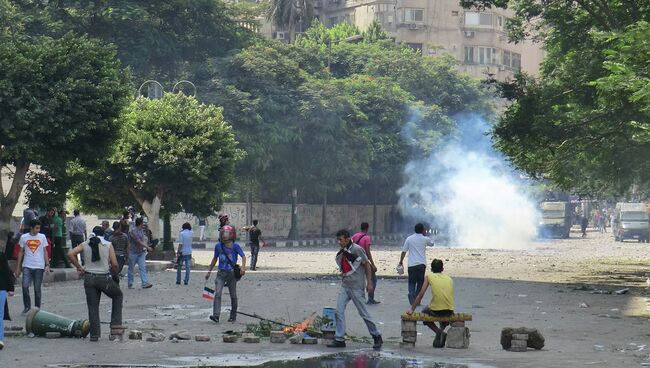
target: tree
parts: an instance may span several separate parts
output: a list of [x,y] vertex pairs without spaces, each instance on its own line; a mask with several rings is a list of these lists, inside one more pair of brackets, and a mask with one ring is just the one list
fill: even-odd
[[78,35],[87,35],[116,45],[119,59],[127,66],[131,67],[134,78],[140,82],[151,78],[168,82],[179,80],[188,70],[188,66],[197,63],[202,63],[209,58],[226,55],[229,51],[244,45],[254,36],[251,30],[239,25],[234,18],[235,12],[221,0],[175,0],[147,1],[119,0],[115,1],[95,0],[80,1],[72,0],[48,1],[34,1],[21,0],[13,2],[24,15],[26,32],[31,35],[47,35],[58,37],[68,32],[72,32]]
[[79,173],[72,192],[76,200],[86,208],[98,211],[105,209],[111,210],[135,200],[150,219],[150,226],[154,236],[159,236],[158,225],[162,206],[168,214],[183,211],[191,213],[214,213],[222,204],[223,194],[233,183],[235,162],[244,154],[238,147],[231,126],[223,119],[222,108],[201,104],[194,98],[179,94],[167,93],[159,100],[139,98],[130,104],[120,119],[121,129],[102,175],[100,171]]
[[0,42],[0,99],[2,106],[0,113],[0,175],[8,175],[11,180],[11,185],[6,192],[0,188],[0,225],[2,230],[6,230],[30,170],[34,169],[47,171],[51,168],[61,169],[72,163],[85,166],[93,166],[106,154],[107,146],[114,136],[116,129],[115,118],[120,114],[130,90],[127,79],[115,57],[115,49],[94,40],[67,35],[58,39],[39,37],[27,41],[15,36],[12,41]]
[[289,31],[289,41],[292,42],[295,40],[295,30],[297,23],[306,28],[309,26],[314,16],[314,5],[313,0],[271,0],[269,3],[269,7],[267,13],[267,19],[273,23],[276,26]]
[[570,2],[534,2],[519,0],[508,3],[500,0],[482,0],[478,1],[464,1],[465,5],[483,7],[500,6],[513,8],[517,16],[509,26],[511,38],[516,41],[525,38],[533,38],[544,43],[547,53],[538,79],[520,75],[514,83],[503,86],[504,95],[514,100],[494,129],[497,146],[508,155],[514,164],[534,177],[542,177],[552,180],[559,188],[585,194],[609,193],[618,196],[624,195],[633,187],[641,188],[645,196],[650,195],[650,181],[647,158],[650,151],[649,122],[646,100],[648,70],[647,63],[647,40],[650,35],[647,25],[650,15],[650,3],[641,1],[595,0],[583,0]]

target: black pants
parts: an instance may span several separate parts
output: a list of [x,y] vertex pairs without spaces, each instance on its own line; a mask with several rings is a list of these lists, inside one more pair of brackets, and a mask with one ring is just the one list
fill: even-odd
[[110,326],[118,326],[122,324],[122,311],[123,295],[118,284],[113,281],[110,274],[89,274],[84,275],[84,285],[86,296],[90,326],[90,334],[91,338],[99,338],[101,333],[100,323],[100,315],[99,308],[102,292],[112,299],[111,319]]
[[54,268],[58,267],[60,261],[64,262],[66,268],[70,268],[70,264],[67,257],[65,255],[63,249],[63,237],[53,237],[53,243],[54,250],[51,265]]
[[409,304],[412,305],[420,292],[423,285],[426,270],[426,266],[423,264],[410,267],[408,267],[408,294]]
[[255,270],[256,268],[260,246],[259,243],[250,243],[251,251],[251,262],[250,266],[251,270]]

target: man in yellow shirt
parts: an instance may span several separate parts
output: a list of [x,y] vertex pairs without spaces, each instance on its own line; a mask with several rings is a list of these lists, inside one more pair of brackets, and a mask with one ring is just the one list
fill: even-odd
[[[411,315],[415,310],[416,306],[420,303],[430,285],[431,287],[432,299],[428,306],[421,311],[432,316],[445,317],[453,315],[454,305],[454,295],[453,282],[452,278],[447,275],[442,274],[443,269],[443,262],[439,259],[434,259],[431,264],[431,272],[426,277],[420,293],[418,294],[411,307],[406,313]],[[435,322],[424,322],[424,324],[434,331],[436,335],[433,344],[434,347],[443,347],[445,342],[446,335],[443,330],[450,324],[446,322],[440,322],[440,328],[436,327]]]

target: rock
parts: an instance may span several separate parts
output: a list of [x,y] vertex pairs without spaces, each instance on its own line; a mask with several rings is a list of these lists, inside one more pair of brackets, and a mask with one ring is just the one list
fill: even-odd
[[210,336],[202,335],[196,335],[195,337],[195,341],[200,342],[208,342],[212,339],[211,338]]
[[289,338],[290,343],[293,344],[301,344],[303,339],[303,334],[301,333],[294,333],[294,335]]
[[61,333],[59,332],[46,332],[45,337],[49,339],[59,338],[61,337]]
[[285,331],[271,331],[270,338],[271,343],[285,343],[287,338],[285,333],[283,332]]
[[260,338],[257,336],[253,334],[249,333],[242,335],[243,341],[243,342],[248,343],[258,343],[260,342]]
[[128,336],[130,340],[142,340],[143,336],[142,331],[136,330],[132,330],[130,331]]
[[512,340],[511,343],[511,347],[507,350],[511,351],[516,352],[523,352],[527,351],[527,342],[524,340]]
[[579,304],[579,308],[589,308],[589,305],[587,303],[583,302]]
[[228,343],[236,343],[239,337],[237,335],[233,334],[225,334],[221,337],[223,338],[223,342]]
[[161,342],[165,340],[167,338],[161,333],[153,332],[149,332],[151,336],[146,338],[146,341],[149,342]]
[[303,344],[314,345],[318,343],[318,339],[314,337],[305,335],[303,338],[302,343]]
[[447,332],[446,341],[445,345],[447,348],[462,349],[466,349],[469,347],[470,339],[470,335],[469,328],[465,327],[451,327]]
[[506,350],[510,349],[513,334],[528,334],[527,346],[534,349],[539,350],[543,348],[545,343],[545,340],[543,336],[538,330],[534,328],[529,328],[523,327],[517,328],[507,327],[502,329],[501,336],[501,343],[502,347]]
[[191,336],[186,332],[188,331],[178,331],[171,334],[170,333],[169,339],[171,340],[175,338],[178,340],[191,340]]

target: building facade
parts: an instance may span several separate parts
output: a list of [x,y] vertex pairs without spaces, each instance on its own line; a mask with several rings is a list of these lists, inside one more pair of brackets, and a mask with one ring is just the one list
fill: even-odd
[[[446,53],[453,55],[459,62],[461,70],[479,78],[492,78],[502,81],[512,78],[520,70],[536,76],[544,54],[540,44],[527,41],[516,44],[508,42],[506,31],[506,23],[513,14],[512,10],[496,9],[487,9],[483,11],[467,10],[460,7],[458,0],[315,0],[315,14],[322,23],[329,27],[341,22],[354,24],[363,31],[376,19],[380,22],[384,30],[399,43],[404,43],[415,49],[421,50],[423,56],[434,56]],[[284,33],[268,29],[266,33],[271,37],[283,39]]]

